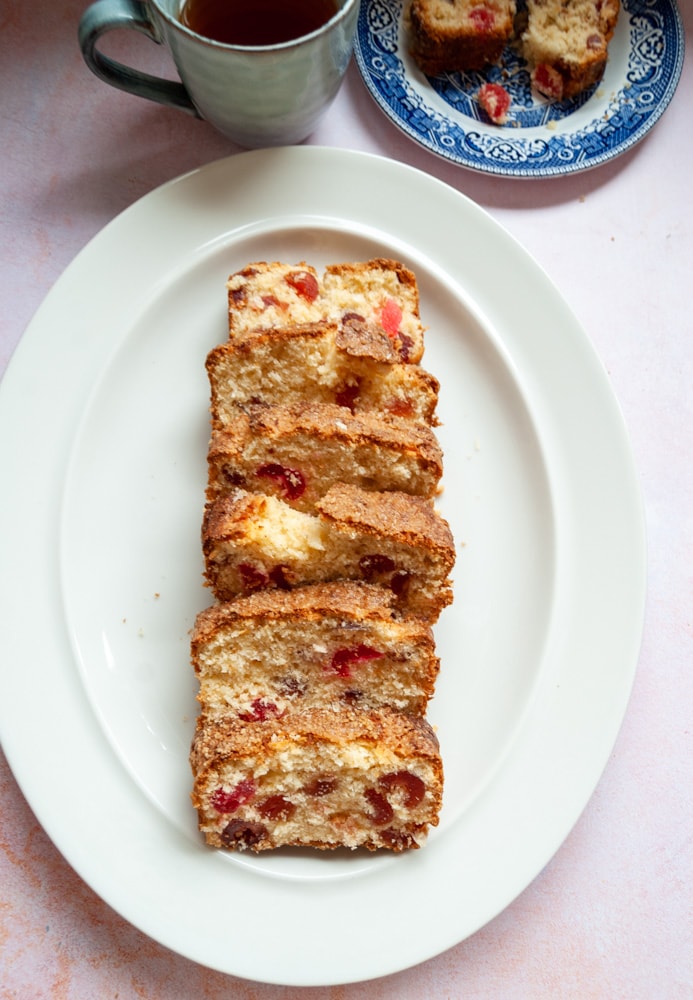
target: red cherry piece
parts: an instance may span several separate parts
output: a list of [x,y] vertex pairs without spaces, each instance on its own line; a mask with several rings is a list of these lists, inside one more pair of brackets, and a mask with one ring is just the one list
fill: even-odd
[[409,417],[413,416],[414,410],[412,402],[406,399],[394,399],[387,405],[387,409],[393,416]]
[[291,584],[287,577],[286,568],[280,565],[272,569],[269,574],[269,580],[279,589],[287,590],[291,588]]
[[258,804],[257,808],[259,813],[263,818],[273,820],[287,820],[291,818],[296,808],[295,804],[280,794],[270,796]]
[[379,826],[388,824],[392,819],[394,815],[393,809],[387,800],[381,793],[372,788],[365,791],[364,796],[370,806],[372,811],[369,815],[374,825]]
[[402,310],[399,304],[392,297],[385,300],[380,310],[380,322],[383,328],[390,337],[396,337],[402,320]]
[[347,382],[338,388],[335,395],[335,401],[337,405],[346,407],[353,412],[355,405],[360,393],[360,380],[357,378],[352,381]]
[[493,124],[503,125],[507,122],[511,99],[509,93],[500,84],[492,83],[485,83],[479,90],[477,95],[479,103]]
[[255,845],[264,839],[267,835],[267,831],[264,825],[256,822],[248,822],[241,820],[231,820],[225,827],[220,836],[223,844],[231,849],[242,845],[248,847]]
[[397,335],[400,342],[399,352],[403,362],[408,362],[411,356],[411,352],[414,345],[412,338],[401,332]]
[[284,312],[288,311],[289,306],[288,303],[281,301],[272,294],[266,294],[261,296],[261,300],[263,304],[263,311],[271,307],[276,308]]
[[380,839],[390,848],[396,851],[401,851],[413,845],[413,839],[411,835],[401,831],[397,831],[391,828],[387,828],[379,832]]
[[350,689],[340,693],[340,701],[344,702],[344,703],[353,707],[358,705],[363,697],[363,691],[356,689]]
[[422,779],[408,771],[404,770],[383,775],[379,780],[380,785],[387,793],[400,788],[405,796],[404,803],[407,808],[412,808],[417,805],[423,800],[426,790],[426,786]]
[[318,282],[314,275],[309,272],[300,270],[288,273],[284,279],[296,292],[301,297],[310,303],[314,302],[318,295],[319,289]]
[[250,722],[265,721],[270,718],[279,718],[282,714],[275,703],[261,698],[257,698],[251,704],[249,712],[239,713],[239,717],[244,721]]
[[338,783],[337,779],[333,777],[320,777],[315,779],[302,789],[308,795],[316,797],[322,797],[327,795],[334,791],[337,787]]
[[262,589],[268,585],[269,579],[266,573],[253,565],[248,563],[239,563],[238,570],[240,576],[243,589],[246,592]]
[[288,698],[299,698],[304,695],[308,687],[307,683],[304,679],[294,675],[287,675],[277,680],[277,689],[280,694]]
[[391,572],[395,569],[395,562],[387,556],[376,553],[363,556],[359,562],[359,567],[363,577],[367,580],[371,580],[379,575]]
[[484,32],[490,32],[494,28],[496,21],[496,16],[494,12],[484,5],[474,8],[469,12],[469,16],[473,23],[477,31]]
[[267,463],[257,467],[255,475],[261,478],[267,478],[274,481],[280,486],[285,497],[290,500],[300,499],[306,488],[305,478],[300,471],[287,468],[277,463]]
[[224,813],[233,813],[242,805],[252,801],[256,792],[256,787],[253,779],[243,779],[230,791],[220,787],[216,789],[212,795],[211,800],[212,805],[217,812]]
[[245,476],[237,470],[227,466],[222,467],[222,476],[225,482],[231,487],[241,487],[245,485],[246,481]]
[[329,665],[324,668],[340,677],[350,677],[351,673],[350,666],[382,657],[383,653],[371,647],[364,644],[359,644],[358,646],[350,648],[343,648],[336,651],[333,655]]
[[532,73],[532,82],[536,90],[548,98],[556,100],[561,100],[563,96],[563,79],[560,73],[552,67],[546,64],[539,64]]
[[352,324],[365,324],[365,316],[353,311],[348,311],[343,313],[341,319],[341,324],[343,327]]
[[392,575],[390,582],[390,587],[396,597],[403,599],[407,593],[409,582],[411,578],[410,574],[404,570],[397,570]]

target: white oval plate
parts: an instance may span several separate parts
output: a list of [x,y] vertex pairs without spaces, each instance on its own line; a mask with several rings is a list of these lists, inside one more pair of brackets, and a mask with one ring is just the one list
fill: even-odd
[[[481,72],[447,73],[427,78],[412,60],[406,14],[410,0],[362,0],[354,52],[363,80],[378,105],[397,127],[426,149],[454,163],[486,173],[517,178],[559,176],[597,167],[624,153],[642,139],[658,121],[674,94],[682,71],[685,45],[683,26],[675,0],[621,0],[622,8],[609,49],[609,61],[602,81],[574,99],[557,102],[540,99],[532,91],[526,63],[511,45],[506,48],[499,63]],[[491,125],[477,101],[477,93],[483,82],[501,83],[511,95],[511,108],[505,126]]]
[[[247,153],[210,165],[150,193],[107,226],[70,265],[33,318],[0,388],[0,455],[6,483],[1,547],[3,600],[1,734],[14,773],[39,819],[65,857],[103,899],[146,934],[205,966],[257,980],[296,985],[345,983],[389,974],[441,952],[479,929],[523,890],[561,844],[598,782],[625,711],[637,660],[644,604],[645,556],[642,510],[626,433],[605,373],[568,308],[535,262],[477,206],[440,182],[398,163],[358,153],[301,147]],[[417,271],[427,332],[426,366],[440,377],[446,488],[440,504],[457,538],[456,599],[436,627],[442,674],[429,717],[437,725],[447,772],[442,820],[423,849],[398,856],[286,851],[261,856],[231,855],[206,849],[196,831],[187,756],[196,708],[187,632],[205,603],[199,539],[208,433],[205,352],[226,336],[225,278],[253,259],[308,260],[318,265],[376,255],[397,256]]]

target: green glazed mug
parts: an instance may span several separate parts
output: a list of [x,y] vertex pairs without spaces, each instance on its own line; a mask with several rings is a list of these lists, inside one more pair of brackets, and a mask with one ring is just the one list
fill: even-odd
[[[204,119],[233,141],[247,148],[294,144],[309,136],[337,94],[351,57],[360,0],[338,0],[336,13],[322,27],[302,37],[278,44],[254,46],[230,45],[205,38],[180,22],[181,0],[97,0],[83,13],[79,26],[79,43],[85,63],[98,78],[115,87]],[[100,53],[97,42],[107,31],[124,28],[136,30],[169,49],[182,82],[169,81],[135,70]]]

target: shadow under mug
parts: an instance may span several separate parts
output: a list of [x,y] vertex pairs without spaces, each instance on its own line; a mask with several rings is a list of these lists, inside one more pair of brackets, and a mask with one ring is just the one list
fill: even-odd
[[[254,47],[223,44],[198,35],[179,21],[182,0],[97,0],[83,13],[79,26],[79,43],[85,63],[95,75],[112,86],[204,119],[237,144],[250,148],[297,143],[308,136],[334,99],[351,57],[360,0],[338,0],[338,11],[324,26],[309,34],[285,43]],[[182,82],[169,81],[135,70],[102,54],[97,47],[100,37],[112,29],[135,29],[169,49]]]

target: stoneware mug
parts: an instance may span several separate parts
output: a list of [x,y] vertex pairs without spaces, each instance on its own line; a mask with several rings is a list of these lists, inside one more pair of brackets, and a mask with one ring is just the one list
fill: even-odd
[[[236,143],[248,148],[292,144],[307,138],[336,95],[352,54],[359,0],[338,0],[338,11],[322,27],[302,37],[278,44],[257,46],[236,46],[213,41],[194,32],[179,21],[182,0],[97,0],[84,12],[79,25],[79,41],[85,63],[98,77],[113,86],[204,119]],[[169,49],[183,83],[169,81],[135,70],[102,54],[96,44],[107,31],[124,28],[135,29]]]

